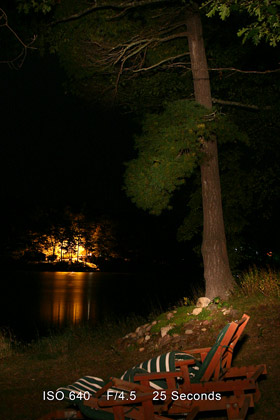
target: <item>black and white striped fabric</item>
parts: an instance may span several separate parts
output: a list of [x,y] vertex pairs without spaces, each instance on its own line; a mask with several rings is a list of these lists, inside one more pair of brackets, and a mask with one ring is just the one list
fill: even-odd
[[[66,387],[62,387],[58,388],[56,392],[60,392],[63,393],[65,399],[72,403],[70,404],[76,405],[85,417],[96,420],[113,420],[114,418],[113,414],[100,410],[95,409],[84,405],[84,401],[87,400],[103,387],[106,383],[101,378],[90,376],[86,376],[81,378],[77,381],[70,385]],[[117,395],[123,392],[128,392],[121,389],[107,389],[110,391],[110,395]]]
[[74,401],[74,396],[78,397],[81,399],[80,397],[87,398],[88,393],[91,395],[93,395],[105,385],[105,382],[101,378],[90,376],[86,376],[81,378],[77,381],[72,384],[67,386],[68,387],[61,387],[56,391],[60,391],[64,393],[64,398],[70,401]]
[[[137,374],[146,373],[169,372],[176,372],[176,361],[191,360],[195,359],[195,364],[189,367],[189,371],[190,379],[194,378],[198,373],[202,364],[191,355],[181,352],[171,351],[141,363],[126,371],[121,377],[121,379],[132,382],[134,382],[134,376]],[[150,381],[150,386],[156,389],[165,389],[167,385],[166,386],[166,381],[161,380],[157,381]]]
[[[88,418],[96,420],[113,420],[113,414],[101,410],[97,410],[84,405],[84,401],[95,395],[106,383],[101,378],[90,376],[85,376],[72,384],[65,387],[58,388],[57,391],[63,393],[65,399],[77,406],[82,413]],[[120,379],[134,383],[134,376],[137,374],[164,372],[176,372],[176,361],[194,359],[194,356],[181,352],[172,351],[143,362],[124,372]],[[149,382],[151,387],[155,389],[166,389],[167,385],[165,380],[154,380]],[[196,361],[195,365],[189,366],[189,371],[191,379],[194,378],[199,371],[201,365],[199,361]],[[116,395],[120,393],[125,393],[128,391],[118,388],[114,388],[107,390]]]

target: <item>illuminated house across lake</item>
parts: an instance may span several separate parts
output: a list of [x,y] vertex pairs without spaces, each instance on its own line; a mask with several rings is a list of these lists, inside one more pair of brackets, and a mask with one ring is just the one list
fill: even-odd
[[97,259],[105,259],[119,258],[119,254],[116,251],[116,240],[113,233],[112,223],[107,220],[100,223],[86,223],[83,217],[74,217],[71,221],[59,226],[53,225],[49,226],[43,232],[29,231],[24,238],[23,244],[14,255],[14,258],[18,260],[24,260],[28,262],[63,263],[71,263],[81,264],[93,269],[98,269],[96,263]]

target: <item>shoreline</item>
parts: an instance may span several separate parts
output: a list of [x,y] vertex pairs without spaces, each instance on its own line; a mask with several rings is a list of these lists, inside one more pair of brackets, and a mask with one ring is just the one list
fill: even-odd
[[123,263],[118,261],[116,262],[105,262],[96,264],[96,268],[86,266],[82,263],[67,263],[63,262],[53,263],[42,262],[36,263],[28,263],[16,262],[2,263],[2,268],[5,272],[9,270],[16,271],[26,271],[49,272],[96,272],[103,273],[107,272],[130,273],[144,272],[146,271],[159,272],[168,270],[178,272],[185,268],[178,262],[155,263],[149,262],[133,262]]

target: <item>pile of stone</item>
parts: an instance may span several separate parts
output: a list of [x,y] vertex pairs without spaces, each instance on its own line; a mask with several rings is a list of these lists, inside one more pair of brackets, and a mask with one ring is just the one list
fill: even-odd
[[[136,328],[136,330],[124,336],[120,341],[121,346],[129,347],[132,345],[138,347],[140,352],[148,348],[157,348],[171,342],[172,344],[186,339],[196,332],[200,334],[206,331],[211,321],[206,320],[202,321],[194,320],[188,321],[186,318],[186,323],[181,327],[185,327],[184,334],[179,334],[175,333],[171,335],[167,334],[174,328],[176,324],[172,323],[172,319],[178,311],[174,310],[166,313],[166,318],[170,323],[167,325],[162,327],[159,332],[152,332],[151,330],[159,321],[155,320],[151,323],[147,323]],[[210,299],[201,296],[196,302],[196,306],[193,311],[186,314],[198,316],[204,308],[208,307],[211,312],[218,310],[217,305],[211,303]],[[232,309],[222,308],[221,310],[224,315],[230,314]]]
[[152,327],[158,323],[159,322],[155,320],[153,322],[145,324],[136,328],[135,332],[132,332],[123,337],[124,340],[129,339],[133,339],[138,343],[136,344],[141,344],[145,342],[148,342],[151,338],[151,336],[150,331]]

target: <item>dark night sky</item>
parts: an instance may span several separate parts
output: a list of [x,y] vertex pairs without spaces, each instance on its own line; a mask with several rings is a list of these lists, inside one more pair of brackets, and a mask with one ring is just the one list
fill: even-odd
[[53,58],[43,59],[37,55],[28,57],[23,67],[19,70],[12,70],[2,65],[0,86],[2,106],[1,149],[2,192],[3,202],[2,207],[5,222],[3,227],[4,235],[19,231],[23,228],[32,228],[35,219],[50,209],[61,210],[68,206],[75,212],[83,212],[91,219],[107,216],[120,223],[121,229],[141,247],[148,252],[164,254],[169,252],[173,253],[177,247],[176,235],[178,224],[176,218],[169,212],[160,217],[153,217],[142,210],[137,209],[122,189],[123,184],[124,162],[129,160],[134,156],[133,135],[137,129],[131,115],[121,115],[111,109],[102,109],[96,105],[87,103],[66,93],[63,84],[65,75]]
[[28,57],[22,69],[16,71],[2,66],[1,88],[2,104],[2,175],[4,193],[8,201],[6,205],[15,205],[22,210],[27,209],[35,205],[73,205],[77,207],[87,203],[91,209],[98,211],[121,211],[130,205],[121,188],[122,183],[123,163],[131,157],[133,152],[132,127],[127,118],[121,116],[111,110],[103,110],[64,93],[63,80],[64,74],[53,60]]

